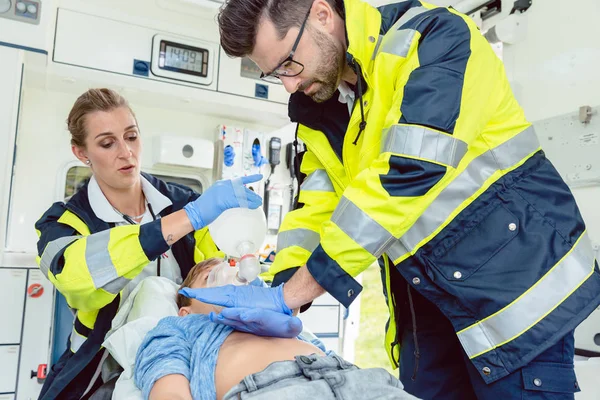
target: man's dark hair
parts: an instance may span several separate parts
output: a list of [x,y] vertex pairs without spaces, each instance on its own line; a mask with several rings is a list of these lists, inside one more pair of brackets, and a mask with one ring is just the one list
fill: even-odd
[[[228,0],[221,9],[218,16],[221,44],[226,54],[232,57],[243,57],[252,53],[255,45],[258,26],[263,15],[272,21],[277,31],[279,40],[283,39],[291,27],[300,27],[306,15],[314,0]],[[343,0],[326,0],[338,14],[343,17]]]

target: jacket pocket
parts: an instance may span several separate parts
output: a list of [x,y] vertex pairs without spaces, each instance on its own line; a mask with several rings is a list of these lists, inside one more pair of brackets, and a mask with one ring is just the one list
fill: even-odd
[[516,216],[507,209],[503,204],[498,202],[482,207],[460,223],[454,230],[443,237],[435,246],[428,257],[432,266],[448,281],[465,281],[474,274],[509,243],[519,233],[519,221]]
[[577,381],[573,364],[564,364],[545,362],[534,362],[522,368],[523,388],[523,399],[573,399],[573,394],[580,391]]

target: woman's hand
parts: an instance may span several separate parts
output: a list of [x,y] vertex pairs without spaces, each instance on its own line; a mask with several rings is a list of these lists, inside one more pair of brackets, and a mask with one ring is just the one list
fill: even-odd
[[244,186],[246,184],[262,180],[262,175],[258,174],[230,180],[222,180],[217,182],[206,190],[199,198],[187,204],[184,209],[194,229],[197,230],[204,228],[215,220],[223,212],[229,209],[237,207],[255,209],[262,205],[262,200],[259,195]]

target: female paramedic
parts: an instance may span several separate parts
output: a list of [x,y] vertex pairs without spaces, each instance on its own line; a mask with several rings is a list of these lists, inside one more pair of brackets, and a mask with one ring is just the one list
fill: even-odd
[[258,208],[262,199],[243,185],[261,179],[260,174],[231,181],[218,181],[201,196],[185,186],[164,182],[140,171],[142,156],[142,140],[136,117],[124,98],[111,89],[91,89],[77,99],[67,119],[74,155],[92,170],[92,178],[66,203],[58,202],[52,205],[36,224],[40,269],[65,297],[69,305],[76,313],[68,348],[51,370],[41,392],[40,399],[72,399],[87,398],[108,379],[115,365],[101,345],[120,304],[140,281],[147,276],[160,275],[179,283],[198,261],[221,255],[208,233],[207,226],[225,210],[237,207]]

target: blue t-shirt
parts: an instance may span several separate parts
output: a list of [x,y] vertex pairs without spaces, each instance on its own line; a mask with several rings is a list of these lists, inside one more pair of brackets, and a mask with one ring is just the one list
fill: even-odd
[[[135,370],[135,383],[141,390],[145,399],[149,398],[150,391],[157,380],[167,375],[174,374],[181,374],[189,380],[192,397],[196,400],[214,400],[216,396],[215,379],[214,375],[219,349],[233,329],[227,326],[211,322],[206,314],[191,314],[184,317],[165,317],[148,333],[137,352]],[[323,344],[318,339],[299,336],[300,340],[309,342],[328,354]]]
[[181,374],[189,380],[191,392],[194,399],[203,400],[214,400],[216,396],[214,373],[220,346],[234,329],[221,324],[212,323],[206,314],[191,314],[184,317],[167,317],[162,319],[153,330],[148,333],[137,352],[135,371],[135,384],[142,390],[143,396],[147,400],[154,384],[158,379],[171,374]]

